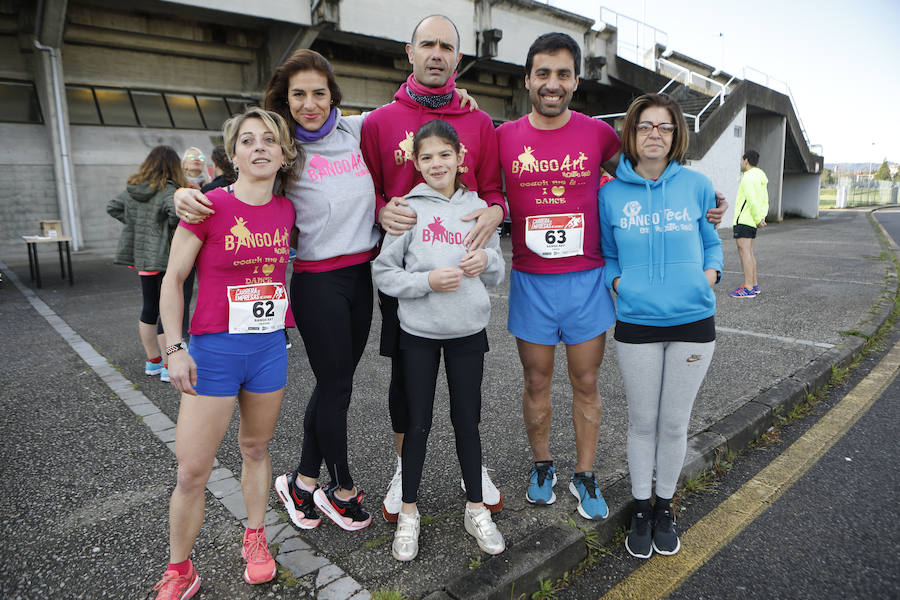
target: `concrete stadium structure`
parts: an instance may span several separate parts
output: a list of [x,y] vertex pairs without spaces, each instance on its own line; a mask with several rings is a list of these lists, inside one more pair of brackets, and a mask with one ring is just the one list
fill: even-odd
[[565,31],[581,43],[583,51],[582,79],[572,105],[578,111],[608,119],[616,127],[633,96],[663,90],[679,100],[694,130],[688,164],[712,177],[715,186],[733,200],[738,187],[740,156],[745,148],[757,149],[770,180],[770,220],[781,220],[786,213],[815,218],[818,210],[818,179],[824,159],[812,152],[789,96],[750,81],[736,78],[656,44],[636,63],[619,56],[618,27],[530,0],[421,0],[411,12],[409,3],[390,0],[218,0],[141,0],[0,0],[0,136],[5,142],[0,149],[0,256],[25,251],[20,235],[36,234],[41,219],[61,219],[65,234],[74,236],[76,248],[113,249],[121,226],[105,214],[106,204],[155,144],[170,144],[180,151],[195,145],[207,152],[221,139],[220,126],[227,116],[258,102],[271,70],[294,50],[306,47],[319,51],[333,63],[344,93],[344,112],[366,111],[386,103],[411,71],[403,47],[419,19],[435,12],[451,17],[460,29],[463,58],[457,80],[497,122],[516,118],[530,109],[523,80],[526,51],[536,36],[549,31]]

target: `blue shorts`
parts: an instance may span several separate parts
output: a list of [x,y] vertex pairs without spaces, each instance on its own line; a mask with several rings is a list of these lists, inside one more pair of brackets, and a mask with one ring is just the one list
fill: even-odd
[[199,395],[218,397],[236,397],[241,389],[254,393],[269,393],[285,388],[287,375],[287,353],[284,332],[279,330],[268,333],[230,334],[226,332],[209,334],[192,335],[189,344],[189,351],[197,365],[197,383],[194,387]]
[[568,345],[583,343],[605,333],[615,322],[615,309],[609,292],[604,283],[604,267],[568,273],[550,274],[531,273],[512,270],[510,278],[508,329],[515,337],[534,344],[555,345],[561,341]]

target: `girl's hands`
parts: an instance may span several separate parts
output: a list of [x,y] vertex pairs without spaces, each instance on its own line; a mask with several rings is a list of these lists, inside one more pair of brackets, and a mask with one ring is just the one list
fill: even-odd
[[460,268],[454,267],[442,267],[430,271],[428,277],[428,282],[433,291],[440,292],[449,292],[454,291],[459,288],[463,272]]
[[486,267],[488,262],[488,256],[484,250],[470,250],[462,258],[458,266],[466,276],[471,278],[476,277],[482,273]]

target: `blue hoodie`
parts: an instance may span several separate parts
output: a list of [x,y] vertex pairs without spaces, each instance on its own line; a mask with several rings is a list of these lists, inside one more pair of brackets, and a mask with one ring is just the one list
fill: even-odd
[[708,318],[715,313],[715,295],[703,274],[706,269],[723,270],[723,254],[720,240],[714,226],[706,218],[707,209],[715,207],[715,194],[711,181],[705,176],[672,161],[657,181],[638,176],[629,160],[623,156],[617,168],[616,178],[602,187],[599,193],[602,251],[606,261],[605,284],[611,290],[614,278],[620,277],[617,295],[617,315],[619,320],[635,324],[666,327],[680,325]]

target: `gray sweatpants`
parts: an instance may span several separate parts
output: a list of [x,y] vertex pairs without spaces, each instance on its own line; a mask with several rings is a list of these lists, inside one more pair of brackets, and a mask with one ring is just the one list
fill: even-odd
[[634,499],[647,499],[651,498],[653,471],[656,466],[656,494],[663,498],[672,498],[685,459],[689,421],[694,400],[711,362],[715,345],[715,341],[706,343],[668,342],[633,344],[618,342],[616,346],[619,366],[624,380],[629,418],[626,448]]

